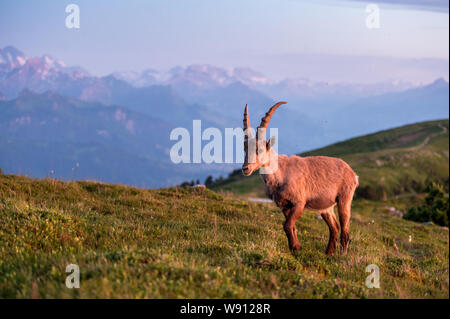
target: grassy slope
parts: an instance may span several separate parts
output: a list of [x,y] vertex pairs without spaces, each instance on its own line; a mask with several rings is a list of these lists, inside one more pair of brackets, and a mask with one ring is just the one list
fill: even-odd
[[[327,156],[340,157],[349,163],[360,177],[360,188],[368,186],[381,189],[386,193],[387,197],[413,191],[404,185],[419,184],[424,184],[427,178],[442,181],[448,179],[449,173],[449,135],[448,130],[449,120],[436,121],[413,124],[352,139],[300,155],[305,156],[323,155]],[[213,190],[229,192],[243,196],[265,196],[264,186],[259,175],[255,174],[250,177],[244,177],[239,174],[217,183],[212,187]]]
[[[449,246],[448,231],[435,225],[426,226],[392,217],[383,217],[376,208],[379,204],[359,201],[354,204],[351,229],[351,243],[348,256],[327,257],[324,252],[328,237],[327,226],[312,213],[306,213],[298,225],[302,252],[295,256],[288,251],[286,239],[281,226],[282,216],[272,204],[256,204],[234,199],[205,189],[181,188],[150,190],[91,182],[63,182],[49,179],[39,180],[9,175],[0,175],[0,297],[125,297],[176,298],[180,297],[203,298],[226,297],[340,298],[344,297],[431,298],[449,298],[448,270]],[[81,289],[69,289],[65,287],[65,267],[72,263],[79,264],[81,272]],[[375,263],[381,268],[381,289],[369,289],[365,288],[366,266]],[[407,241],[411,234],[412,242]]]

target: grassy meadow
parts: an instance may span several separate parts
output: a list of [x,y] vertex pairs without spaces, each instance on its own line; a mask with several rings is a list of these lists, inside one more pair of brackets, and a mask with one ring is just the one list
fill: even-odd
[[[354,203],[351,228],[351,241],[348,255],[328,257],[324,253],[328,238],[328,230],[325,223],[314,214],[306,212],[299,223],[299,234],[302,250],[297,256],[290,253],[282,226],[283,216],[273,204],[252,203],[199,188],[176,188],[149,190],[91,182],[63,182],[51,179],[39,180],[9,175],[0,175],[0,298],[449,298],[448,278],[449,230],[432,224],[427,226],[393,217],[383,217],[384,204],[361,200]],[[65,286],[66,266],[73,263],[79,265],[81,274],[81,285],[79,289],[70,289]],[[368,289],[365,285],[365,267],[374,263],[380,267],[380,289]]]

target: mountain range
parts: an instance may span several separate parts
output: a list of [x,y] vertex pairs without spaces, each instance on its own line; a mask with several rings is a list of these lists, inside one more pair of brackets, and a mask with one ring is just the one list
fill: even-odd
[[171,162],[168,153],[173,142],[168,137],[174,127],[184,127],[191,131],[193,119],[202,120],[202,128],[216,127],[223,131],[225,127],[241,127],[243,106],[249,104],[252,126],[257,127],[260,118],[276,100],[288,100],[288,104],[279,109],[271,122],[270,127],[278,128],[279,152],[291,154],[313,149],[351,137],[418,121],[448,118],[449,88],[447,81],[440,79],[423,87],[400,81],[372,84],[332,83],[310,81],[302,78],[273,81],[257,71],[246,68],[235,68],[231,70],[209,65],[193,65],[185,67],[175,67],[165,73],[150,68],[142,72],[117,72],[101,77],[92,75],[81,67],[69,67],[63,62],[48,55],[40,57],[29,57],[16,48],[9,46],[0,50],[0,142],[1,146],[0,167],[6,172],[27,174],[42,177],[53,171],[61,178],[86,178],[151,187],[170,185],[188,179],[202,179],[211,174],[217,176],[236,168],[237,164],[186,164],[176,165]]
[[[316,82],[303,78],[291,78],[280,81],[271,80],[259,72],[248,68],[235,68],[230,70],[210,65],[192,65],[185,67],[175,67],[165,72],[152,69],[147,69],[141,72],[130,71],[120,72],[115,72],[103,78],[113,78],[137,88],[159,85],[174,87],[186,99],[190,89],[205,90],[223,88],[236,83],[240,83],[251,89],[255,89],[276,100],[280,95],[286,99],[309,98],[321,95],[334,96],[358,96],[379,95],[384,93],[401,91],[415,87],[418,84],[402,81],[384,82],[373,84]],[[87,71],[80,67],[69,67],[62,61],[47,55],[40,57],[28,57],[21,51],[11,46],[0,49],[0,91],[8,98],[15,98],[23,88],[28,88],[39,93],[49,90],[56,91],[85,99],[97,98],[95,94],[108,94],[107,85],[102,81],[102,77],[91,76]],[[197,94],[191,93],[191,98],[195,98]]]

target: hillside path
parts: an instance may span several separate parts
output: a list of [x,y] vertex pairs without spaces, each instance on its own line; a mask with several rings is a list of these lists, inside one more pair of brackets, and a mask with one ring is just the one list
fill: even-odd
[[426,138],[423,142],[416,147],[417,148],[421,148],[427,145],[431,139],[437,136],[444,134],[446,134],[448,130],[447,127],[444,126],[440,124],[438,125],[442,130],[442,131],[431,135],[427,137]]

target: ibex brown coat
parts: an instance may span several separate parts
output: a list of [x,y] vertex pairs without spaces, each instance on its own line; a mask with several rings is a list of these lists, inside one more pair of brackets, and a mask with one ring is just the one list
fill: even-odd
[[[286,102],[279,102],[272,107],[262,119],[255,138],[251,133],[247,104],[244,113],[244,129],[245,133],[244,147],[246,155],[242,170],[245,176],[249,176],[258,169],[276,166],[272,173],[261,175],[265,184],[267,196],[272,199],[282,211],[286,219],[283,226],[287,236],[290,249],[297,252],[300,248],[295,222],[301,217],[304,209],[318,211],[328,225],[330,233],[326,254],[332,255],[335,250],[339,232],[339,226],[333,208],[337,204],[341,234],[340,240],[342,253],[346,254],[349,240],[349,231],[352,201],[355,190],[358,185],[358,177],[349,165],[341,159],[323,156],[317,156],[307,157],[279,155],[272,149],[273,139],[269,141],[264,140],[266,129],[273,114],[278,107]],[[257,155],[252,155],[252,149],[249,150],[249,145],[253,145]]]

